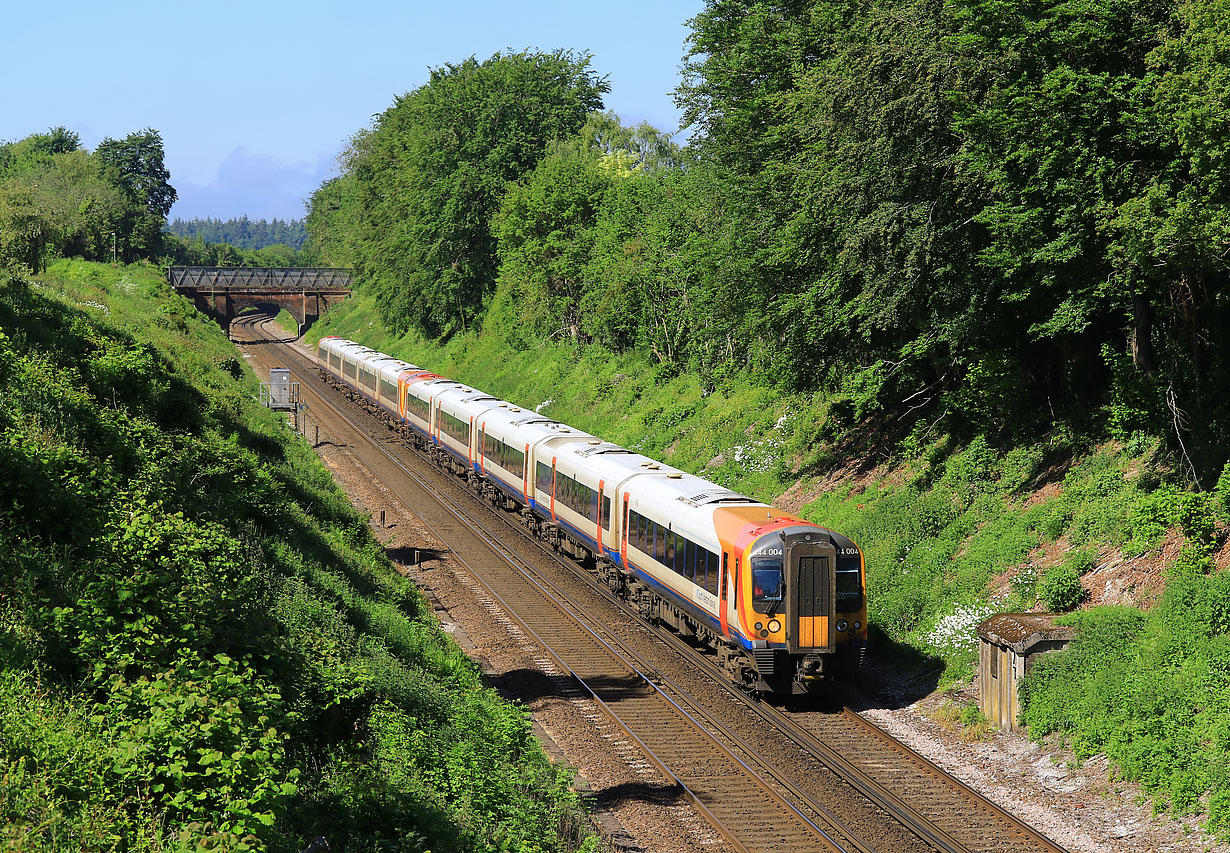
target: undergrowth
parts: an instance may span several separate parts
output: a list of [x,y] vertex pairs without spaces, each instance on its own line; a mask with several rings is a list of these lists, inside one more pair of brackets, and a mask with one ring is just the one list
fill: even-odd
[[565,769],[550,765],[518,708],[501,702],[483,683],[478,669],[442,631],[418,590],[395,572],[366,525],[313,454],[278,415],[255,407],[256,382],[217,329],[170,289],[152,266],[121,269],[64,260],[36,281],[0,276],[0,548],[6,570],[0,575],[0,850],[299,850],[320,834],[337,850],[566,850],[594,848]]

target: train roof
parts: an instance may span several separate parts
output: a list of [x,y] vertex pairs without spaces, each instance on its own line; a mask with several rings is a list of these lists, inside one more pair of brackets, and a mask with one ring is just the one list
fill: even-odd
[[596,439],[591,434],[554,420],[530,410],[502,401],[498,405],[484,412],[483,421],[487,434],[508,441],[515,440],[518,445],[528,444],[535,446],[541,442],[552,440],[552,449],[565,447],[572,441],[585,442]]
[[454,381],[446,380],[442,383],[431,379],[428,384],[434,385],[434,398],[438,406],[453,411],[463,411],[473,416],[489,408],[494,404],[500,402],[496,397],[479,390]]

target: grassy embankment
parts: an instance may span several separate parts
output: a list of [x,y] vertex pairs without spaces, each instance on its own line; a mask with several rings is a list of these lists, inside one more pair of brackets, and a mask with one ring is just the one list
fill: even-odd
[[568,850],[595,846],[564,771],[549,764],[518,709],[500,701],[439,625],[419,592],[395,572],[367,527],[308,447],[278,416],[255,406],[256,380],[217,327],[170,290],[156,268],[61,261],[36,281],[0,276],[0,638],[0,850],[300,850],[315,835],[326,835],[335,850]]
[[[870,616],[880,650],[894,649],[920,669],[938,668],[941,688],[973,676],[978,621],[993,613],[1034,609],[1069,610],[1082,631],[1074,648],[1037,666],[1026,691],[1026,718],[1036,736],[1060,732],[1081,756],[1106,751],[1127,778],[1142,781],[1159,806],[1186,812],[1209,807],[1213,828],[1226,833],[1230,801],[1230,588],[1212,558],[1225,540],[1230,474],[1213,493],[1194,494],[1177,485],[1155,440],[1139,435],[1126,445],[1073,434],[1061,427],[1034,445],[996,447],[980,437],[961,446],[943,435],[919,453],[879,448],[880,459],[840,457],[825,441],[827,401],[823,397],[786,394],[738,376],[706,396],[694,377],[655,365],[642,355],[614,355],[599,348],[547,342],[529,351],[513,352],[496,333],[460,335],[443,345],[410,334],[394,341],[360,293],[309,332],[312,342],[327,333],[350,337],[757,497],[802,502],[802,515],[855,537],[867,554]],[[1087,590],[1122,565],[1152,566],[1172,579],[1155,607],[1087,608]],[[1135,590],[1146,605],[1153,604],[1147,590]]]

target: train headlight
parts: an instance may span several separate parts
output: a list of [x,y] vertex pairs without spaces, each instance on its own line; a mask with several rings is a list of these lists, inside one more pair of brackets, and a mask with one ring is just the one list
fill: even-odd
[[849,623],[844,619],[839,619],[836,624],[836,630],[839,632],[844,632],[849,628]]
[[754,627],[756,631],[761,631],[764,627],[762,622],[756,622]]
[[856,620],[853,624],[854,630],[858,630],[862,627],[860,622]]
[[771,633],[775,633],[781,630],[781,624],[779,620],[773,618],[768,624],[768,629]]

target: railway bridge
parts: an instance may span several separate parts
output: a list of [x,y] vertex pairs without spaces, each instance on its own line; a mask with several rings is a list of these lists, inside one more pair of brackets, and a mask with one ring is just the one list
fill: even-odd
[[166,268],[168,281],[177,290],[192,300],[198,309],[217,320],[228,332],[232,320],[249,307],[285,309],[297,320],[299,335],[332,306],[346,298],[351,293],[351,271],[347,269],[325,268],[225,267],[183,267],[171,266]]

